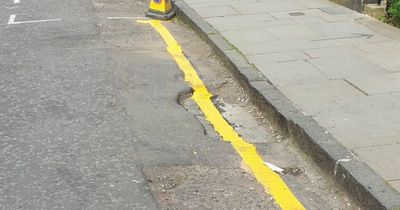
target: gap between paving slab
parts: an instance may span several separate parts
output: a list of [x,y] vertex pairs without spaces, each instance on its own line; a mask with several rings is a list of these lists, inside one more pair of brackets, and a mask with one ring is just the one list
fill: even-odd
[[343,146],[325,130],[312,118],[302,115],[300,111],[296,109],[286,97],[268,82],[266,78],[253,66],[248,63],[243,56],[228,43],[215,29],[206,22],[192,9],[184,1],[176,1],[175,5],[178,9],[178,17],[196,31],[201,38],[211,45],[217,55],[239,80],[242,86],[247,90],[258,107],[264,111],[271,122],[282,134],[292,138],[305,153],[310,156],[328,173],[332,174],[332,178],[342,187],[348,191],[351,196],[363,206],[369,209],[400,209],[400,194],[385,182],[380,176]]

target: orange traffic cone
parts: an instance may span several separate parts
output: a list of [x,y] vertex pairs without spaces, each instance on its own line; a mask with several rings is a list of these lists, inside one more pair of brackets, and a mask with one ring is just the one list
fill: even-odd
[[175,8],[173,8],[173,6],[171,2],[171,0],[150,0],[149,9],[146,11],[145,16],[148,17],[155,19],[164,20],[168,20],[175,16]]

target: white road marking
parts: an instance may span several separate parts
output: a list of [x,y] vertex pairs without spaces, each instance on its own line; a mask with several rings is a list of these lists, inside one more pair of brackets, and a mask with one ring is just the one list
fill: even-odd
[[53,19],[39,20],[27,21],[23,21],[15,22],[16,15],[10,15],[10,17],[8,23],[10,25],[23,24],[32,23],[36,23],[53,22],[58,22],[62,20],[58,19]]
[[112,19],[116,20],[121,19],[140,19],[138,20],[145,19],[149,19],[145,17],[109,17],[106,19]]
[[15,5],[16,4],[20,3],[20,0],[14,0]]
[[15,23],[14,22],[16,15],[10,15],[10,17],[8,23],[9,24]]

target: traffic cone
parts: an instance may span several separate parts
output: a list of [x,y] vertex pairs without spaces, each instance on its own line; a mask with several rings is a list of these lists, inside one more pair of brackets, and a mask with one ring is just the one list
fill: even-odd
[[145,16],[148,17],[155,19],[164,20],[168,20],[175,16],[175,9],[172,4],[171,1],[172,0],[150,0],[149,9],[146,11]]

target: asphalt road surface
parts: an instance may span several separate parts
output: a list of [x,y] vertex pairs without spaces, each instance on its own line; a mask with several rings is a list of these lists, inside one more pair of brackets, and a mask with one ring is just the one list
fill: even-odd
[[[130,15],[142,16],[146,2],[125,1],[93,2],[81,0],[63,1],[23,0],[19,3],[7,2],[1,9],[1,75],[1,96],[0,107],[1,111],[0,198],[0,209],[156,209],[157,205],[149,191],[148,184],[143,174],[144,169],[151,171],[153,167],[183,165],[207,165],[211,168],[239,161],[228,144],[223,145],[206,136],[200,123],[176,101],[179,92],[187,88],[180,71],[165,50],[164,43],[150,27],[136,24],[134,20],[129,21],[107,20],[108,17]],[[11,15],[15,15],[15,21],[21,24],[7,24]],[[51,19],[60,21],[38,22],[34,21]],[[258,195],[253,198],[262,201],[262,196]],[[253,179],[253,185],[258,186]]]
[[[109,0],[86,1],[82,0],[10,0],[0,5],[0,194],[0,209],[212,209],[278,209],[273,201],[242,164],[241,160],[228,143],[223,142],[197,117],[196,110],[190,110],[177,102],[178,95],[188,89],[180,70],[165,49],[165,43],[150,26],[136,23],[136,19],[143,16],[148,1],[130,0],[113,1]],[[217,93],[226,82],[235,83],[227,73],[209,73],[211,67],[224,71],[209,48],[197,38],[184,37],[186,35],[196,36],[182,25],[171,23],[170,27],[180,40],[190,48],[194,62],[205,80],[210,81],[211,89]],[[325,189],[314,189],[313,193],[303,194],[298,190],[302,201],[308,200],[309,206],[334,209],[335,205],[340,209],[349,207],[350,201],[332,199],[345,199],[344,195],[322,183]],[[240,92],[229,86],[219,93],[235,99]],[[300,186],[308,181],[290,181],[296,178],[289,176],[285,179]],[[253,128],[259,135],[267,135]],[[117,17],[134,17],[130,19],[121,19]],[[320,190],[325,192],[316,197]]]

